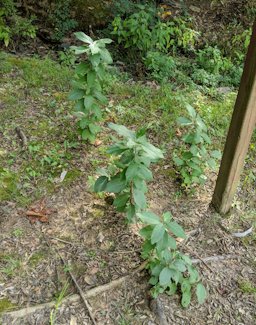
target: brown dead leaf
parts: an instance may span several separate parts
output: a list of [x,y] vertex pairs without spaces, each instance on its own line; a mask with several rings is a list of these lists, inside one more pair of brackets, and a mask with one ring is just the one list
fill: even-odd
[[102,141],[101,140],[97,140],[94,142],[94,146],[97,147],[101,145],[102,143]]
[[39,221],[43,223],[48,223],[49,221],[49,220],[48,216],[54,212],[54,210],[46,207],[45,199],[41,199],[40,201],[31,206],[29,210],[26,211],[26,215],[29,219],[32,224],[36,222],[37,221]]

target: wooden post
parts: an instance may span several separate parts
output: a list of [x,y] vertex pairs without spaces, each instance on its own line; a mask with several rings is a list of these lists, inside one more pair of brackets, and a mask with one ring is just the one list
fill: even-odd
[[246,156],[256,121],[256,20],[254,23],[252,35],[245,63],[244,69],[236,102],[225,146],[217,181],[212,200],[212,203],[218,212],[225,214],[230,210],[233,198],[234,197]]

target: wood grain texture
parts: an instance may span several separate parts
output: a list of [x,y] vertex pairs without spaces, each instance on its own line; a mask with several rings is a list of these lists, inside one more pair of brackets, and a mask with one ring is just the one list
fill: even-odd
[[233,198],[235,194],[240,177],[243,168],[244,162],[255,126],[256,120],[256,20],[254,23],[252,35],[245,63],[244,69],[238,94],[228,134],[224,150],[220,168],[212,201],[212,203],[218,212],[225,214],[230,210]]

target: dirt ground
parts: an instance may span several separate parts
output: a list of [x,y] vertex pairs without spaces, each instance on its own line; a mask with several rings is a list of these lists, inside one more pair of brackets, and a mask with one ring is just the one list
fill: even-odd
[[[13,309],[19,309],[37,305],[56,300],[56,294],[62,290],[65,283],[69,284],[64,296],[75,295],[76,289],[69,278],[66,268],[70,267],[81,288],[85,293],[93,287],[103,285],[130,273],[143,262],[140,257],[140,241],[136,227],[128,228],[123,217],[115,212],[104,200],[90,193],[84,177],[77,183],[65,189],[60,188],[42,203],[53,211],[49,216],[49,223],[36,222],[32,225],[25,215],[25,211],[17,207],[11,201],[1,205],[1,251],[19,261],[19,267],[10,274],[0,272],[0,299],[7,298],[12,302]],[[169,209],[187,231],[197,230],[196,235],[192,235],[183,250],[195,258],[202,258],[215,255],[224,255],[224,260],[199,264],[203,280],[209,292],[209,296],[206,303],[200,306],[194,301],[188,309],[180,308],[179,296],[169,297],[162,294],[157,301],[162,307],[167,319],[167,324],[255,324],[256,317],[255,300],[255,293],[245,291],[243,284],[250,283],[256,286],[255,262],[255,235],[243,239],[233,237],[226,230],[236,231],[248,226],[248,220],[241,222],[241,214],[245,215],[244,207],[237,209],[226,219],[222,219],[209,206],[211,191],[205,187],[197,198],[181,197],[175,199],[176,185],[169,182],[159,169],[158,182],[151,185],[151,208],[157,212]],[[159,318],[150,306],[146,270],[128,278],[119,286],[88,299],[97,324],[159,324]],[[58,310],[55,324],[91,324],[86,308],[77,295],[74,301],[64,300]],[[16,318],[16,314],[12,311],[2,314],[2,325],[17,324],[49,324],[50,313],[55,307],[39,309],[23,317]],[[20,229],[20,236],[15,235],[14,229]],[[1,270],[3,270],[5,261],[1,261]],[[59,254],[63,257],[66,265],[62,263]]]

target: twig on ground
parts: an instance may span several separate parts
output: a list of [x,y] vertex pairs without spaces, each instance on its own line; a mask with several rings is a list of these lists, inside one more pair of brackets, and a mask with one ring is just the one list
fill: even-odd
[[49,237],[53,240],[54,240],[68,244],[73,246],[77,244],[75,244],[70,242],[56,237]]
[[[88,311],[90,317],[94,325],[98,325],[97,324],[91,311],[91,308],[88,302],[85,297],[85,295],[83,291],[79,285],[75,277],[68,267],[68,272],[79,293],[79,294],[83,301]],[[63,258],[59,252],[57,252],[64,265],[68,265]]]
[[16,127],[15,130],[18,136],[21,140],[22,142],[22,146],[25,147],[27,146],[28,141],[26,136],[22,130],[18,127]]
[[187,248],[191,254],[192,254],[196,255],[197,259],[201,261],[206,267],[208,269],[212,272],[215,272],[211,269],[212,268],[208,266],[204,260],[204,259],[201,258],[198,254],[193,251],[188,247]]
[[231,259],[235,259],[239,257],[239,256],[228,254],[230,255],[219,255],[207,257],[204,258],[192,259],[192,264],[197,264],[202,262],[202,263],[206,264],[206,262],[216,262],[222,260]]
[[[84,293],[83,292],[83,297],[86,299],[94,297],[109,290],[113,289],[121,284],[130,277],[139,272],[143,270],[147,266],[147,261],[144,261],[139,267],[132,271],[132,273],[126,275],[110,282],[104,285],[98,286],[91,289]],[[15,318],[21,318],[45,308],[53,308],[55,305],[55,301],[50,302],[42,304],[35,306],[29,307],[15,311],[3,313],[3,317],[5,315]],[[238,258],[238,256],[234,255],[215,255],[217,256],[212,256],[199,259],[192,259],[192,263],[197,264],[202,262],[214,262],[227,259]],[[63,303],[68,303],[70,304],[78,301],[82,298],[78,294],[74,294],[63,299]]]
[[[91,308],[88,302],[85,297],[85,295],[83,291],[79,285],[75,277],[68,267],[68,269],[67,270],[78,292],[86,307],[88,311],[90,317],[94,325],[98,325],[97,324],[91,311]],[[43,232],[42,231],[42,235],[44,239],[44,240],[50,249],[54,250],[57,254],[61,260],[64,265],[68,266],[68,265],[62,256],[56,248],[54,249],[50,244]]]
[[[111,290],[120,285],[126,280],[130,277],[140,272],[146,267],[147,261],[144,261],[138,268],[134,269],[131,273],[110,282],[104,285],[98,286],[91,289],[84,293],[83,292],[83,297],[86,299],[94,297],[109,290]],[[14,318],[21,318],[45,308],[49,308],[50,309],[54,307],[56,302],[52,300],[52,302],[42,304],[35,306],[28,307],[26,308],[11,312],[7,312],[3,314]],[[64,298],[62,303],[68,303],[70,304],[79,301],[79,299],[81,299],[80,295],[76,294]]]

